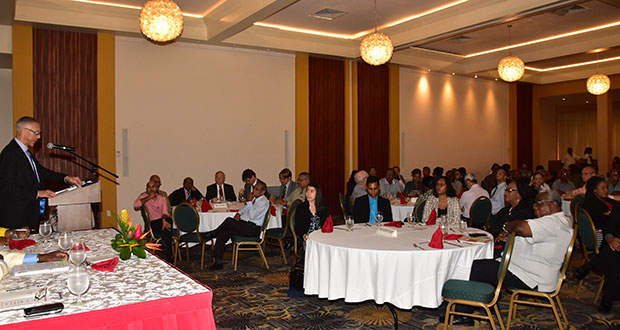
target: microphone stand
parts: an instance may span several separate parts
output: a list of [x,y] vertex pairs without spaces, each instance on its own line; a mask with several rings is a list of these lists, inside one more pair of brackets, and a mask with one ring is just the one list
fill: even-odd
[[116,178],[119,178],[119,176],[115,174],[95,163],[85,158],[70,150],[61,149],[59,150],[63,150],[84,161],[90,165],[91,165],[91,170],[93,173],[93,178],[96,182],[98,175],[98,169],[100,169],[111,175]]

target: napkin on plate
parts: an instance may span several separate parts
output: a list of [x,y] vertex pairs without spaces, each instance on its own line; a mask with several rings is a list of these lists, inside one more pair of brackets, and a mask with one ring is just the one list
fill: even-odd
[[454,234],[449,234],[444,237],[445,240],[456,240],[462,237],[464,235]]
[[35,241],[31,239],[24,239],[22,240],[13,240],[9,241],[9,248],[13,250],[21,250],[27,247],[34,245],[36,245]]
[[400,228],[402,228],[402,224],[398,221],[391,221],[393,222],[385,223],[384,226],[390,226]]
[[324,224],[321,229],[321,231],[325,233],[329,233],[333,232],[333,220],[331,216],[332,215],[329,215],[326,220]]
[[117,257],[114,258],[109,260],[102,261],[91,265],[91,269],[92,268],[99,271],[106,272],[113,272],[115,268],[115,266],[118,264],[119,258]]
[[443,244],[442,240],[443,234],[440,227],[439,226],[432,236],[431,240],[428,245],[433,248],[439,249],[443,249]]
[[202,203],[201,207],[201,211],[203,212],[207,212],[212,209],[212,207],[208,201],[206,200],[205,199]]
[[400,203],[403,204],[407,204],[407,201],[403,193],[400,193]]
[[435,209],[433,209],[429,216],[429,217],[426,223],[428,225],[435,225],[436,223],[437,214]]

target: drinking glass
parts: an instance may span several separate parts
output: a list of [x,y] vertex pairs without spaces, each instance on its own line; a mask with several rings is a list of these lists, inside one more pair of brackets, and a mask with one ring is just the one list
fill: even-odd
[[445,216],[442,216],[440,219],[440,227],[442,232],[444,236],[446,235],[449,227],[447,220],[446,220]]
[[73,241],[72,236],[70,232],[62,232],[59,237],[58,242],[59,247],[62,251],[67,252],[73,245]]
[[411,227],[414,226],[414,219],[413,214],[409,213],[406,218],[407,222],[409,223]]
[[79,296],[76,302],[71,304],[72,306],[79,307],[83,306],[81,299],[81,295],[86,292],[90,284],[89,276],[87,270],[86,270],[80,266],[75,266],[73,270],[68,274],[67,284],[69,291],[73,294]]
[[345,224],[347,228],[347,231],[352,231],[352,229],[354,225],[354,220],[351,216],[347,216],[345,219]]
[[52,227],[50,223],[46,221],[44,221],[40,223],[39,229],[39,233],[42,237],[47,238],[52,234]]
[[75,243],[69,252],[69,256],[70,260],[74,265],[78,266],[82,264],[85,260],[86,258],[86,246],[84,242],[82,241],[76,241]]
[[377,212],[377,213],[375,217],[375,220],[377,225],[380,226],[382,221],[383,221],[383,215],[381,211]]
[[466,231],[467,227],[467,222],[465,221],[461,221],[459,225],[459,231],[462,233]]

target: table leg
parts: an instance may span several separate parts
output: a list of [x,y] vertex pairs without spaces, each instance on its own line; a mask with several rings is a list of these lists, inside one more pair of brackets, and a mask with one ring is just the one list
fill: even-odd
[[389,309],[393,316],[394,320],[394,329],[397,330],[398,330],[398,318],[396,310],[394,306],[390,303],[386,303]]

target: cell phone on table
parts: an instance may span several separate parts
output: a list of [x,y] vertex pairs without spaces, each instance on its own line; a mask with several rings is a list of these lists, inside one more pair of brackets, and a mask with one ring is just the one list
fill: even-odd
[[472,237],[485,237],[488,235],[484,233],[469,233],[469,236]]
[[24,309],[25,317],[32,317],[51,314],[59,313],[64,309],[64,305],[61,303],[53,303],[51,304],[43,305],[32,307],[26,308]]

